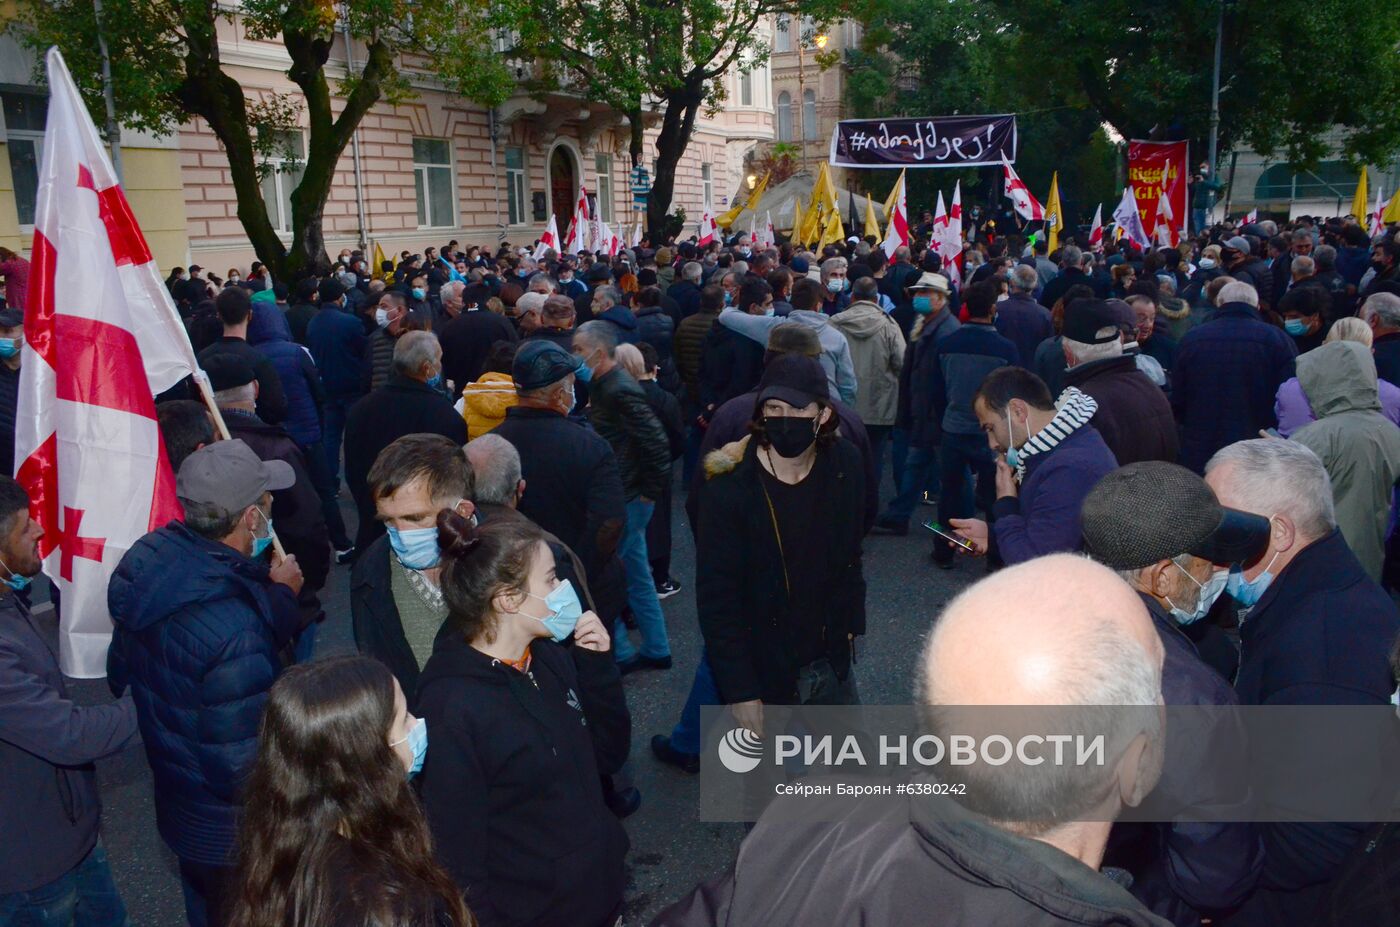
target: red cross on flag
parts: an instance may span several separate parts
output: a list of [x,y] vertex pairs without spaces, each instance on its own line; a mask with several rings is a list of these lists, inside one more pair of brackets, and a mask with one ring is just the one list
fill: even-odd
[[532,258],[537,261],[545,259],[550,251],[559,252],[560,246],[559,236],[556,217],[551,214],[548,226],[539,241]]
[[1103,250],[1103,234],[1102,211],[1102,204],[1100,203],[1097,208],[1093,222],[1089,234],[1089,245],[1091,250],[1095,252],[1099,252]]
[[182,514],[175,497],[175,484],[157,424],[154,397],[197,369],[190,342],[116,177],[104,147],[58,50],[46,54],[50,99],[38,190],[16,426],[17,477],[31,496],[31,513],[46,531],[39,545],[45,573],[61,588],[60,664],[64,674],[85,679],[104,676],[112,625],[107,606],[108,578],[133,541]]
[[698,231],[697,246],[705,247],[716,240],[718,232],[715,220],[708,208],[702,211],[702,216],[699,222]]
[[889,201],[890,207],[887,211],[887,229],[886,236],[881,246],[888,260],[893,260],[896,250],[900,247],[906,247],[910,245],[904,180],[905,176],[903,171],[897,181]]
[[1015,211],[1025,219],[1029,221],[1038,221],[1044,219],[1044,209],[1016,173],[1003,153],[1002,157],[1005,175],[1004,184],[1004,195],[1012,200]]

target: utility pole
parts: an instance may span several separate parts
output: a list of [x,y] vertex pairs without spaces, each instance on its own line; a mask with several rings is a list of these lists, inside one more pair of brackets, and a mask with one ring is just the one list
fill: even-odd
[[97,30],[97,35],[101,60],[106,116],[106,130],[110,147],[111,159],[118,183],[122,183],[124,178],[120,139],[120,128],[117,120],[109,52],[102,25],[102,0],[93,0],[93,4]]
[[1225,33],[1225,0],[1219,0],[1219,9],[1215,18],[1215,72],[1211,79],[1211,144],[1207,162],[1211,165],[1211,179],[1215,179],[1219,174],[1219,168],[1215,162],[1218,152],[1215,148],[1219,137],[1219,127],[1221,127],[1221,43]]

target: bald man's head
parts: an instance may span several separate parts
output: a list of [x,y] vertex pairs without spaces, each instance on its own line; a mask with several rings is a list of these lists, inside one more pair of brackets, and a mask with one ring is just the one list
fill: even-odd
[[[1163,650],[1141,598],[1111,570],[1082,557],[1065,554],[1040,558],[1002,571],[974,585],[948,605],[932,630],[923,657],[918,700],[928,707],[928,732],[941,738],[978,728],[1019,733],[1106,735],[1103,765],[976,764],[951,771],[969,786],[964,805],[1016,832],[1037,836],[1077,820],[1112,820],[1123,805],[1136,805],[1154,787],[1161,766],[1160,706]],[[969,711],[955,706],[1067,706],[1071,711]]]

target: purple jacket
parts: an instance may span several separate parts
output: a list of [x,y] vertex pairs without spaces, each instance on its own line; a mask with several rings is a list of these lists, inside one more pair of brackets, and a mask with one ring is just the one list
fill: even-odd
[[998,551],[1007,565],[1017,564],[1046,554],[1079,551],[1082,542],[1080,517],[1083,500],[1102,476],[1117,468],[1118,463],[1097,430],[1090,425],[1083,425],[1050,450],[1027,458],[1024,477],[1018,496],[998,498],[993,507],[992,535]]
[[[1276,392],[1275,407],[1279,434],[1286,439],[1295,431],[1317,419],[1297,377],[1292,377],[1283,383]],[[1382,379],[1377,382],[1383,415],[1396,424],[1400,426],[1400,387]]]

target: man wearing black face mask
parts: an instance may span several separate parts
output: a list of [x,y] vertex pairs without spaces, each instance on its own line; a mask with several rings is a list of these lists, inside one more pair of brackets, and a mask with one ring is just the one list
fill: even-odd
[[852,672],[854,637],[865,632],[865,586],[860,555],[864,521],[863,461],[856,447],[838,435],[825,375],[814,358],[792,355],[774,359],[765,370],[754,410],[754,434],[714,451],[704,459],[707,478],[701,490],[697,539],[696,594],[707,659],[720,699],[733,707],[737,722],[761,735],[764,704],[856,704],[859,698]]

